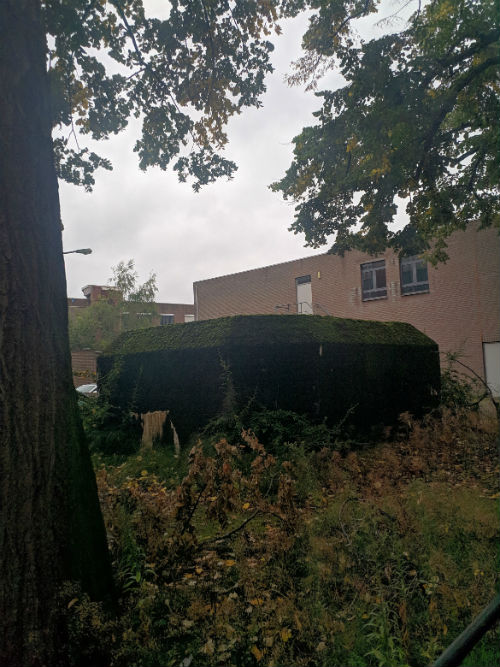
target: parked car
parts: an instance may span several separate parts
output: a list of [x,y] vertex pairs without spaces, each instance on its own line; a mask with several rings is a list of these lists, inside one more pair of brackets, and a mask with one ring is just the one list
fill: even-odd
[[88,384],[80,385],[80,386],[76,388],[76,391],[86,396],[97,396],[98,392],[97,384],[93,383],[92,384]]

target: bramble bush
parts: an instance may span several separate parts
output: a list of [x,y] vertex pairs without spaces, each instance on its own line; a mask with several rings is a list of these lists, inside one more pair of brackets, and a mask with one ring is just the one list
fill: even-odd
[[224,437],[233,443],[240,438],[242,431],[248,431],[253,433],[260,443],[264,445],[267,451],[277,456],[286,458],[289,452],[289,446],[294,443],[302,445],[305,451],[319,450],[325,447],[336,447],[342,441],[341,436],[346,436],[346,432],[342,430],[343,424],[331,429],[324,423],[314,424],[306,416],[287,410],[280,409],[272,410],[251,404],[238,413],[230,412],[214,419],[210,420],[202,432],[202,438],[214,441]]
[[441,406],[456,411],[478,411],[483,401],[488,400],[493,406],[497,415],[497,418],[500,422],[500,406],[499,399],[494,395],[486,381],[470,367],[467,363],[463,361],[461,352],[449,352],[445,354],[446,364],[441,374],[441,393],[440,400]]
[[457,410],[479,410],[479,402],[478,397],[484,397],[484,391],[474,379],[467,378],[449,363],[441,374],[441,405],[450,409]]
[[[338,666],[428,665],[491,599],[498,584],[498,543],[500,535],[496,505],[498,470],[494,425],[477,419],[473,422],[459,412],[443,409],[440,416],[417,421],[405,414],[394,441],[357,451],[279,443],[271,454],[253,433],[243,430],[231,440],[207,438],[193,446],[186,460],[167,457],[163,449],[139,452],[115,466],[101,457],[97,480],[115,572],[120,612],[114,617],[71,589],[65,598],[74,646],[80,646],[93,663],[116,667],[169,665],[244,666]],[[467,659],[466,664],[484,667],[498,663],[498,631],[493,631]]]
[[142,430],[140,420],[128,411],[112,406],[100,397],[91,397],[81,396],[78,400],[83,427],[86,435],[90,451],[94,453],[130,455],[138,451],[140,445]]

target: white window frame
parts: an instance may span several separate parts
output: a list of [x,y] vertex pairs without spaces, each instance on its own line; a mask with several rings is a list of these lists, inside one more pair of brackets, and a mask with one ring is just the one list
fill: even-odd
[[[175,318],[174,314],[170,313],[160,313],[160,325],[162,326],[172,324],[176,323],[175,322]],[[168,317],[172,318],[172,321],[164,322],[162,320],[163,317]]]
[[[401,296],[407,296],[424,293],[429,293],[429,282],[427,262],[419,257],[418,255],[400,258],[400,276]],[[411,268],[412,277],[412,281],[407,283],[403,283],[403,272],[404,268]],[[425,268],[427,278],[424,280],[418,280],[417,275],[417,270],[422,264]]]
[[[361,264],[361,281],[362,301],[368,301],[387,298],[387,284],[386,263],[384,259]],[[385,280],[383,286],[377,286],[377,278],[382,271],[384,272]],[[369,278],[372,284],[372,288],[365,288],[365,283]]]

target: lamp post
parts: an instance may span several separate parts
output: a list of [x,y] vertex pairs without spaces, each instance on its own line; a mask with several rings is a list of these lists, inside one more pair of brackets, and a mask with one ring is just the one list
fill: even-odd
[[78,249],[70,251],[63,251],[63,254],[67,254],[76,253],[86,255],[88,255],[92,253],[92,249],[88,248],[84,248],[82,249]]

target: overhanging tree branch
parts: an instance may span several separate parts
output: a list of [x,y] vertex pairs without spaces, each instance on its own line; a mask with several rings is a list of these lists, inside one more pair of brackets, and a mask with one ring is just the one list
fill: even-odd
[[457,100],[458,95],[476,78],[482,73],[491,67],[498,66],[496,58],[488,58],[477,66],[469,70],[456,81],[447,92],[445,98],[441,100],[441,104],[437,114],[424,138],[422,153],[422,157],[417,166],[414,177],[415,181],[419,181],[425,162],[434,139],[442,123],[448,114],[453,108]]

